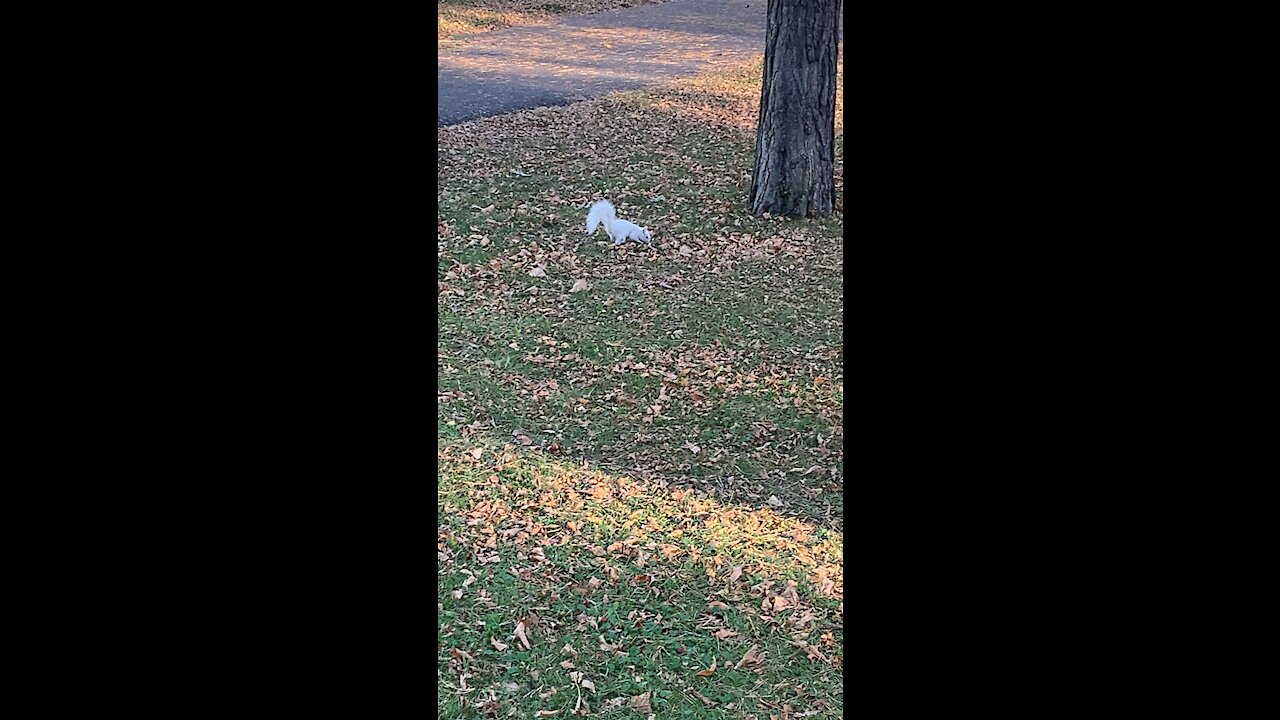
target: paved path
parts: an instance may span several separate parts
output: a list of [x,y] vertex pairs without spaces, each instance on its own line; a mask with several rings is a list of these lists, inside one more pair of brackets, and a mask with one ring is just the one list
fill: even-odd
[[438,125],[443,126],[532,107],[559,105],[620,90],[626,90],[698,72],[719,64],[736,63],[760,56],[764,49],[766,0],[669,0],[659,3],[561,19],[547,24],[514,27],[486,33],[458,46],[438,50]]

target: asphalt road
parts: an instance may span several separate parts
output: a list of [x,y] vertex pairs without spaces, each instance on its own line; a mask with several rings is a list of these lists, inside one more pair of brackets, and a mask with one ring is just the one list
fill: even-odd
[[628,90],[759,57],[764,49],[766,0],[669,0],[659,3],[580,16],[565,17],[546,24],[513,27],[484,34],[438,52],[438,126],[443,126],[533,107],[564,104],[621,90]]

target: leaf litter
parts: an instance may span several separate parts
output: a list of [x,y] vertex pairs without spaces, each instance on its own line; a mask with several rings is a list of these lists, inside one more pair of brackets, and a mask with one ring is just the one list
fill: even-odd
[[[440,481],[438,559],[441,570],[466,565],[440,593],[442,656],[465,691],[440,716],[472,708],[499,715],[515,709],[508,684],[518,679],[531,695],[545,682],[546,713],[604,714],[625,704],[644,716],[684,703],[706,709],[719,697],[749,714],[827,696],[840,684],[843,648],[842,455],[843,376],[839,222],[751,218],[743,212],[752,138],[733,129],[750,118],[753,67],[736,75],[469,123],[440,130],[438,400]],[[656,230],[654,246],[612,245],[581,237],[581,222],[592,199],[614,201],[620,215]],[[602,152],[631,137],[634,173],[625,179],[603,172]],[[721,678],[741,672],[768,682],[748,696]],[[514,641],[498,640],[500,608],[515,608]],[[837,175],[843,173],[842,134],[837,133]],[[815,706],[825,716],[839,716],[839,704]],[[673,658],[687,668],[683,677],[665,665]],[[679,691],[658,696],[637,683]],[[714,652],[742,658],[719,666]],[[739,98],[713,107],[716,96]],[[695,674],[702,692],[687,685]]]

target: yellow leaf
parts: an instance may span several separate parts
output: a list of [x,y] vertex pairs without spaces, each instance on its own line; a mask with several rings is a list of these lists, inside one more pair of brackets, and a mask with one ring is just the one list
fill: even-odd
[[713,656],[713,662],[710,668],[697,672],[696,676],[707,677],[713,675],[717,667],[717,660]]

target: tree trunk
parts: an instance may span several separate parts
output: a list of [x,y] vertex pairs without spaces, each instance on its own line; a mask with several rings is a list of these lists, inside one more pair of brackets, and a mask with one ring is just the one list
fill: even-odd
[[834,120],[837,54],[837,0],[768,0],[765,59],[750,200],[752,214],[769,213],[794,217],[830,215],[834,202]]

